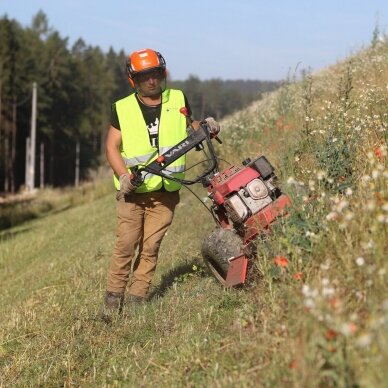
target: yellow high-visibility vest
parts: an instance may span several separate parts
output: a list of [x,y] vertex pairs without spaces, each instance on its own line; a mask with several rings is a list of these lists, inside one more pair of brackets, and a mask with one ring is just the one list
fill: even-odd
[[[162,94],[162,102],[158,133],[158,148],[152,146],[150,142],[148,129],[135,94],[133,94],[116,102],[116,109],[120,125],[122,137],[121,154],[130,173],[132,168],[136,166],[142,167],[149,164],[162,154],[187,137],[186,122],[186,118],[179,110],[186,105],[184,95],[181,90],[167,89]],[[176,191],[181,188],[181,184],[169,179],[152,174],[143,172],[144,183],[135,191],[139,193],[151,192],[160,189],[164,186],[167,191]],[[171,176],[175,178],[183,179],[186,162],[186,157],[184,155],[178,159],[163,170],[164,174]],[[120,190],[120,185],[119,180],[114,176],[115,189]]]

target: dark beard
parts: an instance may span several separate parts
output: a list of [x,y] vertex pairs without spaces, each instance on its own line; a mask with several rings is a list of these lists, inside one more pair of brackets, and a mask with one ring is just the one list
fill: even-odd
[[155,97],[161,94],[165,91],[166,87],[166,79],[165,77],[158,91],[154,90],[156,91],[150,92],[144,91],[137,86],[136,89],[137,94],[144,97]]
[[159,88],[159,90],[149,91],[149,92],[141,90],[140,88],[137,88],[137,92],[140,96],[145,97],[154,97],[159,96],[162,92],[162,88]]

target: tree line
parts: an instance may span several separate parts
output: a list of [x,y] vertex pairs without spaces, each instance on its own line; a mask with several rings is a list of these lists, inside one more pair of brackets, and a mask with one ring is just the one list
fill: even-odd
[[[56,30],[49,26],[48,17],[40,10],[34,17],[29,27],[22,27],[17,21],[4,16],[0,17],[0,192],[16,192],[24,186],[26,171],[26,140],[30,136],[32,87],[33,83],[37,84],[37,102],[36,167],[35,187],[41,183],[55,187],[74,184],[76,172],[75,165],[79,165],[79,179],[85,179],[91,169],[97,168],[102,163],[105,134],[110,122],[110,107],[112,102],[127,95],[131,92],[125,73],[126,53],[122,50],[115,52],[112,47],[105,53],[97,46],[88,45],[81,37],[70,48],[68,38],[63,38]],[[168,80],[168,86],[181,88],[188,97],[194,117],[214,116],[218,119],[243,107],[253,100],[260,98],[261,93],[273,90],[279,86],[279,82],[265,81],[225,81],[218,79],[202,81],[197,76],[190,76],[186,81]]]

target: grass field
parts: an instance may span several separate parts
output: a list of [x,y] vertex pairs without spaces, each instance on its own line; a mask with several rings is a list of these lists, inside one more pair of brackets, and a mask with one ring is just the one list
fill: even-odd
[[[172,226],[162,244],[159,264],[149,303],[126,310],[108,326],[96,318],[104,292],[106,271],[115,236],[115,206],[113,193],[79,203],[2,231],[0,235],[0,386],[74,386],[257,387],[386,387],[388,379],[388,300],[387,261],[388,187],[387,183],[388,71],[388,45],[382,44],[315,75],[309,75],[299,81],[292,80],[278,91],[223,122],[223,146],[216,146],[222,157],[235,164],[263,152],[275,166],[284,190],[291,196],[293,205],[290,217],[279,222],[267,240],[258,243],[258,253],[253,263],[254,274],[244,288],[225,290],[205,271],[199,252],[202,237],[213,228],[211,218],[196,198],[184,190]],[[200,187],[195,190],[202,198],[205,194]]]

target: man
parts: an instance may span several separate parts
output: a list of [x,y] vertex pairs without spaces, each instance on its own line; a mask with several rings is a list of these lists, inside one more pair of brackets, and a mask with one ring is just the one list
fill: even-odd
[[[108,131],[106,143],[106,153],[107,159],[114,173],[114,180],[117,191],[117,238],[108,273],[107,287],[104,301],[105,309],[112,311],[120,311],[124,303],[137,303],[145,300],[155,271],[161,242],[172,221],[175,208],[179,201],[179,190],[182,186],[175,181],[148,174],[143,176],[143,182],[138,185],[132,173],[138,165],[147,165],[170,148],[187,137],[187,129],[189,122],[194,129],[199,128],[200,122],[189,119],[191,115],[188,101],[181,90],[166,89],[166,62],[160,53],[150,49],[143,49],[134,52],[128,57],[127,70],[128,79],[135,92],[112,105],[111,125]],[[167,168],[175,178],[184,178],[185,156],[184,155]],[[210,131],[216,135],[219,131],[219,125],[211,118],[204,120]],[[128,283],[132,265],[134,269],[128,291],[129,295],[124,302],[124,292]],[[182,114],[184,106],[189,115]]]

